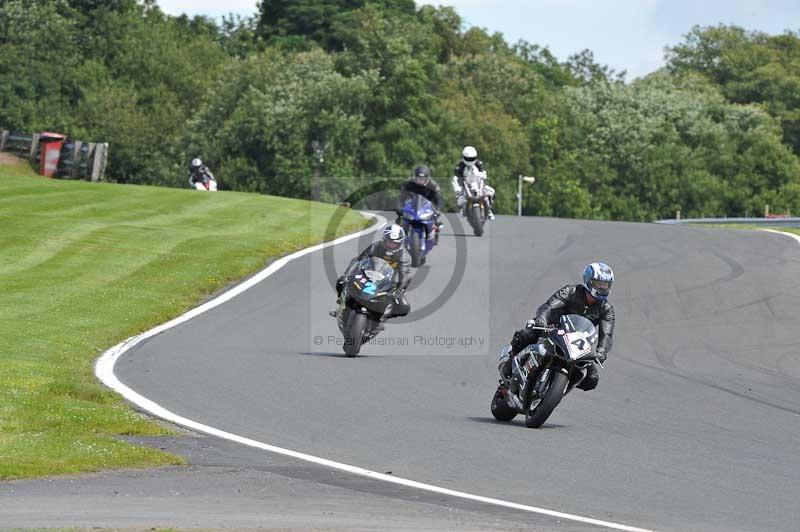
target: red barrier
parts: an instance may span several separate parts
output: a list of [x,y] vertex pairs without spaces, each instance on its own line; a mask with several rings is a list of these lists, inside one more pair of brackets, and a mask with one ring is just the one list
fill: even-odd
[[40,135],[39,142],[41,147],[40,164],[40,174],[47,177],[53,177],[57,170],[62,148],[67,136],[57,133],[45,132]]

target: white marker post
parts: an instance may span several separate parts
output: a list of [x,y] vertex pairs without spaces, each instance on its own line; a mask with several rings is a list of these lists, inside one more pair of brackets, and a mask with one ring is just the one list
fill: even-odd
[[533,184],[535,181],[535,177],[531,176],[524,176],[520,174],[518,177],[517,209],[517,215],[522,217],[522,187],[523,181],[526,183]]

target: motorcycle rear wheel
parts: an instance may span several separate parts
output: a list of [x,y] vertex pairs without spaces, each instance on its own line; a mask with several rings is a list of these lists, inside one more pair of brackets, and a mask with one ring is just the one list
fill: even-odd
[[510,407],[507,403],[500,387],[499,386],[493,397],[491,404],[491,411],[493,416],[499,421],[507,422],[512,420],[517,414],[516,410]]

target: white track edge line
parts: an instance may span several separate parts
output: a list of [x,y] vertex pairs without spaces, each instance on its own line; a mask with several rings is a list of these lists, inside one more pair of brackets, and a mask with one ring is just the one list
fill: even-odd
[[123,384],[114,374],[114,366],[124,353],[148,338],[175,327],[209,310],[226,302],[270,276],[294,259],[320,250],[327,246],[334,246],[375,230],[387,220],[378,214],[370,214],[376,221],[373,225],[362,231],[304,249],[277,260],[259,273],[228,291],[172,320],[122,342],[103,353],[95,364],[95,375],[107,386],[122,395],[125,399],[157,417],[194,430],[252,447],[365,477],[403,486],[512,509],[628,532],[653,532],[655,531],[556,511],[467,493],[377,472],[257,441],[218,429],[175,414]]
[[799,243],[800,243],[800,235],[799,235],[792,233],[781,231],[775,230],[773,229],[761,228],[762,231],[764,231],[782,235],[789,237],[795,240]]

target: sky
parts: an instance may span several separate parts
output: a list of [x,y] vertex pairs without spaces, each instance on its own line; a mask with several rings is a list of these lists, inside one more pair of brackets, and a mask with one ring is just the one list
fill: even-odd
[[[592,50],[598,63],[605,64],[617,71],[627,71],[629,80],[648,74],[663,65],[664,47],[678,44],[694,25],[736,24],[750,30],[757,30],[772,34],[782,33],[786,30],[800,31],[800,0],[433,0],[429,2],[416,1],[418,5],[426,3],[454,6],[468,26],[478,26],[503,34],[508,42],[513,43],[520,39],[549,48],[560,61],[584,49]],[[256,0],[157,0],[163,11],[172,14],[206,15],[217,17],[230,13],[248,16],[256,13]]]

